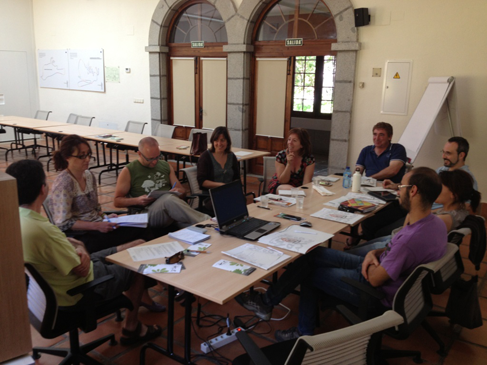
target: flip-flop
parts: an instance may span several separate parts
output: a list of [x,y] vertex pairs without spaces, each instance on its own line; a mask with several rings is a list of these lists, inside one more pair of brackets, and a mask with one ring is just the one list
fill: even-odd
[[145,342],[153,339],[161,335],[162,331],[161,327],[157,325],[147,325],[147,330],[144,336],[139,335],[142,329],[141,321],[137,325],[134,331],[130,331],[124,328],[122,329],[122,333],[123,337],[120,338],[120,344],[123,346],[129,346],[139,342]]
[[152,304],[147,304],[143,302],[140,303],[140,306],[147,308],[150,312],[163,312],[166,310],[166,306],[161,304],[154,301],[152,301]]

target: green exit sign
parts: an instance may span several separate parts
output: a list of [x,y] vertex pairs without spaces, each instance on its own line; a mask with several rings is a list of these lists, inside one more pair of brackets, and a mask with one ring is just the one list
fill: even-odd
[[287,38],[285,41],[285,46],[302,46],[303,44],[303,38]]
[[204,41],[192,41],[191,44],[191,48],[204,48]]

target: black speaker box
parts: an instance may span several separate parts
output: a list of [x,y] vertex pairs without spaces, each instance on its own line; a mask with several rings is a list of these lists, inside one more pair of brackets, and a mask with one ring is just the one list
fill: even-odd
[[359,9],[354,9],[355,17],[355,27],[358,27],[368,25],[370,22],[370,16],[368,12],[368,8],[357,8]]

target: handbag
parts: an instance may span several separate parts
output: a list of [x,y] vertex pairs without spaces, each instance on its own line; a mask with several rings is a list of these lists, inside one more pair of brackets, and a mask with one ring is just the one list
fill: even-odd
[[474,276],[468,281],[460,279],[453,283],[446,309],[446,313],[452,323],[458,324],[469,329],[473,329],[482,326],[483,322],[479,303],[477,281],[478,283],[478,276]]
[[193,137],[190,152],[191,155],[200,155],[208,149],[207,137],[206,133],[197,132],[193,134]]

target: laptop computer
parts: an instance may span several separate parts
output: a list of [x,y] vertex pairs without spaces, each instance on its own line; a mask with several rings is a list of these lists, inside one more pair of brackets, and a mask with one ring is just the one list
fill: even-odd
[[254,241],[282,225],[278,222],[274,222],[263,220],[256,218],[249,217],[246,201],[243,191],[242,185],[239,179],[234,182],[215,188],[209,190],[214,212],[218,222],[220,233],[234,236],[245,240]]

